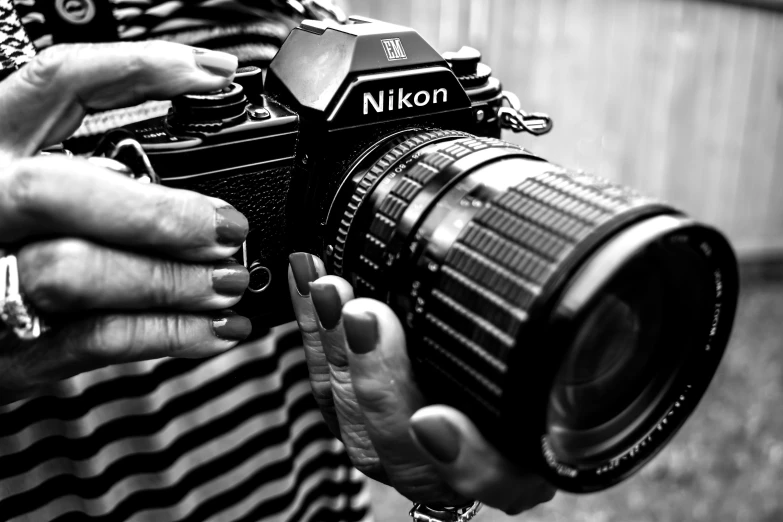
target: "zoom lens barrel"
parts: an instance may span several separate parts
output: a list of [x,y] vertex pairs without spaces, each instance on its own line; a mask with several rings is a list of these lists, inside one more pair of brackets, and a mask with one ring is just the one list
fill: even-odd
[[738,291],[736,258],[723,235],[695,222],[667,205],[610,182],[553,165],[508,142],[449,131],[411,129],[377,142],[351,167],[331,207],[327,225],[332,248],[327,258],[328,269],[352,282],[357,294],[389,302],[407,329],[408,349],[420,386],[431,401],[451,404],[470,416],[489,440],[511,459],[539,471],[560,488],[578,493],[604,489],[628,477],[657,453],[688,417],[714,374],[730,333]]

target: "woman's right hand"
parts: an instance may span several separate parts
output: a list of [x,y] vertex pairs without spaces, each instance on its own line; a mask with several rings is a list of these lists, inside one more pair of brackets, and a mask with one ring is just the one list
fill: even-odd
[[41,148],[65,139],[77,128],[87,111],[132,105],[148,99],[166,99],[185,92],[210,91],[227,85],[236,68],[236,59],[230,55],[162,42],[54,46],[0,83],[0,248],[17,255],[21,290],[31,304],[54,328],[35,341],[21,341],[7,330],[0,334],[0,401],[7,402],[27,395],[47,383],[110,364],[164,357],[205,357],[231,348],[250,333],[250,321],[225,310],[238,302],[249,280],[245,268],[227,259],[240,247],[248,231],[247,219],[225,202],[189,191],[142,184],[81,159],[56,155],[34,156]]

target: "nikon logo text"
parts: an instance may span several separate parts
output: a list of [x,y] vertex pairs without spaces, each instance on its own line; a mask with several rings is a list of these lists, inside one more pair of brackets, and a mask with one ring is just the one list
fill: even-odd
[[406,108],[412,108],[414,105],[420,107],[433,103],[443,102],[447,102],[447,90],[444,88],[434,89],[431,93],[424,90],[419,91],[414,94],[410,92],[406,93],[402,87],[397,92],[397,98],[395,104],[395,93],[393,89],[388,90],[386,100],[384,100],[384,90],[378,91],[378,98],[374,97],[372,93],[365,92],[363,95],[363,114],[368,115],[371,107],[377,114],[385,111],[399,110]]

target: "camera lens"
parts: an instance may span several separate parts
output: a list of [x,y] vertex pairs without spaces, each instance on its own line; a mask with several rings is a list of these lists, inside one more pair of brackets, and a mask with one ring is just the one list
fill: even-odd
[[564,428],[585,429],[602,425],[627,407],[650,379],[652,361],[661,328],[661,308],[664,304],[659,293],[650,280],[649,284],[631,282],[628,287],[608,292],[600,298],[578,327],[575,337],[566,352],[566,356],[556,380],[551,399],[552,415],[559,420]]
[[633,474],[664,446],[693,410],[713,376],[731,330],[738,289],[736,259],[724,236],[666,205],[621,186],[549,163],[510,143],[453,131],[408,129],[376,141],[349,167],[330,209],[326,233],[328,269],[352,282],[357,294],[389,302],[407,330],[408,351],[419,384],[430,401],[451,404],[470,416],[488,439],[509,458],[546,476],[553,484],[572,492],[603,490]]
[[666,405],[664,399],[675,382],[674,378],[699,348],[699,333],[704,324],[709,324],[709,317],[698,317],[710,308],[710,272],[694,253],[680,248],[668,248],[660,242],[653,242],[626,263],[605,289],[598,293],[572,327],[573,334],[567,343],[564,357],[550,393],[547,429],[553,448],[573,465],[594,463],[611,457],[616,448],[633,446],[646,426],[645,419],[656,419],[647,412]]

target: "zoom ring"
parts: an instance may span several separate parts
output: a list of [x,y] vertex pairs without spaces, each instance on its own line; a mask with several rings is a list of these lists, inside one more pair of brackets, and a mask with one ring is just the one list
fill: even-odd
[[378,179],[386,174],[396,163],[400,159],[410,151],[434,140],[450,136],[461,136],[461,133],[445,131],[419,132],[402,143],[395,146],[374,163],[372,167],[368,170],[356,187],[344,212],[337,232],[334,246],[333,269],[336,275],[343,275],[345,256],[345,247],[352,223],[361,204],[368,192]]
[[458,139],[445,146],[423,154],[421,158],[408,169],[378,206],[364,239],[363,250],[359,258],[359,275],[357,281],[363,291],[381,299],[386,290],[384,274],[385,268],[392,265],[396,254],[389,246],[403,215],[413,201],[429,183],[446,171],[453,163],[470,154],[493,147],[507,149],[516,147],[508,143],[493,138],[475,137],[470,136]]
[[508,369],[509,355],[517,346],[523,326],[527,323],[529,311],[554,275],[585,239],[599,227],[620,214],[653,202],[625,188],[586,175],[549,171],[529,178],[486,201],[463,229],[445,256],[433,287],[427,294],[421,293],[422,304],[420,315],[423,320],[421,355],[423,360],[440,374],[462,384],[482,406],[499,415],[503,383]]

